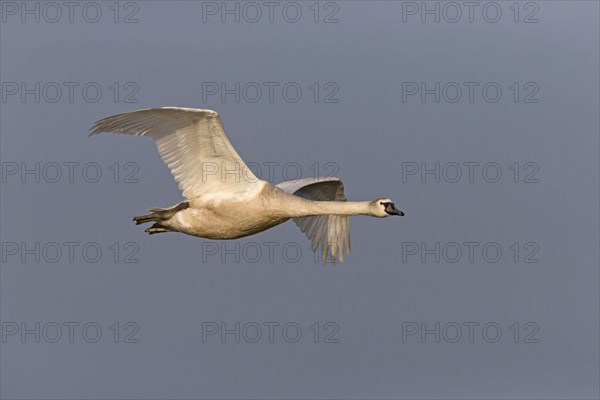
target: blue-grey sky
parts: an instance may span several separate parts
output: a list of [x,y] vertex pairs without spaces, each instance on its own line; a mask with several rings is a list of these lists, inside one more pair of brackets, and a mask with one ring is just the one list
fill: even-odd
[[[0,395],[4,398],[524,398],[599,398],[599,7],[597,2],[407,2],[395,1],[279,2],[163,1],[47,3],[1,1],[1,121],[1,316]],[[390,197],[407,215],[403,218],[352,217],[352,252],[344,263],[324,266],[313,258],[308,241],[293,221],[238,241],[218,242],[173,233],[149,236],[130,220],[150,207],[166,207],[181,201],[181,194],[150,139],[110,135],[87,137],[92,122],[109,115],[160,105],[217,109],[234,148],[267,180],[334,174],[342,178],[350,201]]]

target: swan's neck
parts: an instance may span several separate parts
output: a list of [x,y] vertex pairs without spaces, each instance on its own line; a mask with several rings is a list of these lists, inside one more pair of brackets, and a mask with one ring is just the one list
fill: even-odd
[[362,202],[334,201],[313,201],[302,199],[291,211],[291,217],[299,217],[315,215],[373,215],[368,201]]

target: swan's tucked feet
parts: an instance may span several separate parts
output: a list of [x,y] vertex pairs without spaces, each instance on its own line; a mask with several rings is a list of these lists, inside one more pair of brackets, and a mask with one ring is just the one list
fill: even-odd
[[157,221],[161,218],[158,218],[158,216],[154,214],[148,214],[150,215],[138,216],[134,217],[133,220],[136,224],[137,225],[153,221]]
[[145,230],[145,232],[149,233],[150,235],[158,233],[169,232],[169,230],[159,225],[159,223],[154,223],[153,226]]
[[141,216],[137,216],[132,219],[137,225],[153,221],[167,220],[174,216],[177,212],[185,209],[189,207],[189,203],[186,201],[169,208],[150,208],[149,210],[151,214]]

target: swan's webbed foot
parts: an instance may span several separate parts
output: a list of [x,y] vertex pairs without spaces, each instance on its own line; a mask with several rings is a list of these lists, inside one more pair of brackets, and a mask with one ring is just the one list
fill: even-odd
[[169,232],[169,230],[161,226],[157,223],[156,222],[153,226],[145,230],[145,232],[149,233],[150,235],[158,233]]

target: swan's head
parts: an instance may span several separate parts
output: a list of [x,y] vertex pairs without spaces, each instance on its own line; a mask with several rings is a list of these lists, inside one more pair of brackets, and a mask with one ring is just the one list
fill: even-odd
[[374,216],[381,218],[391,216],[391,215],[404,216],[404,213],[396,208],[394,202],[387,198],[382,198],[374,200],[371,204],[371,208]]

